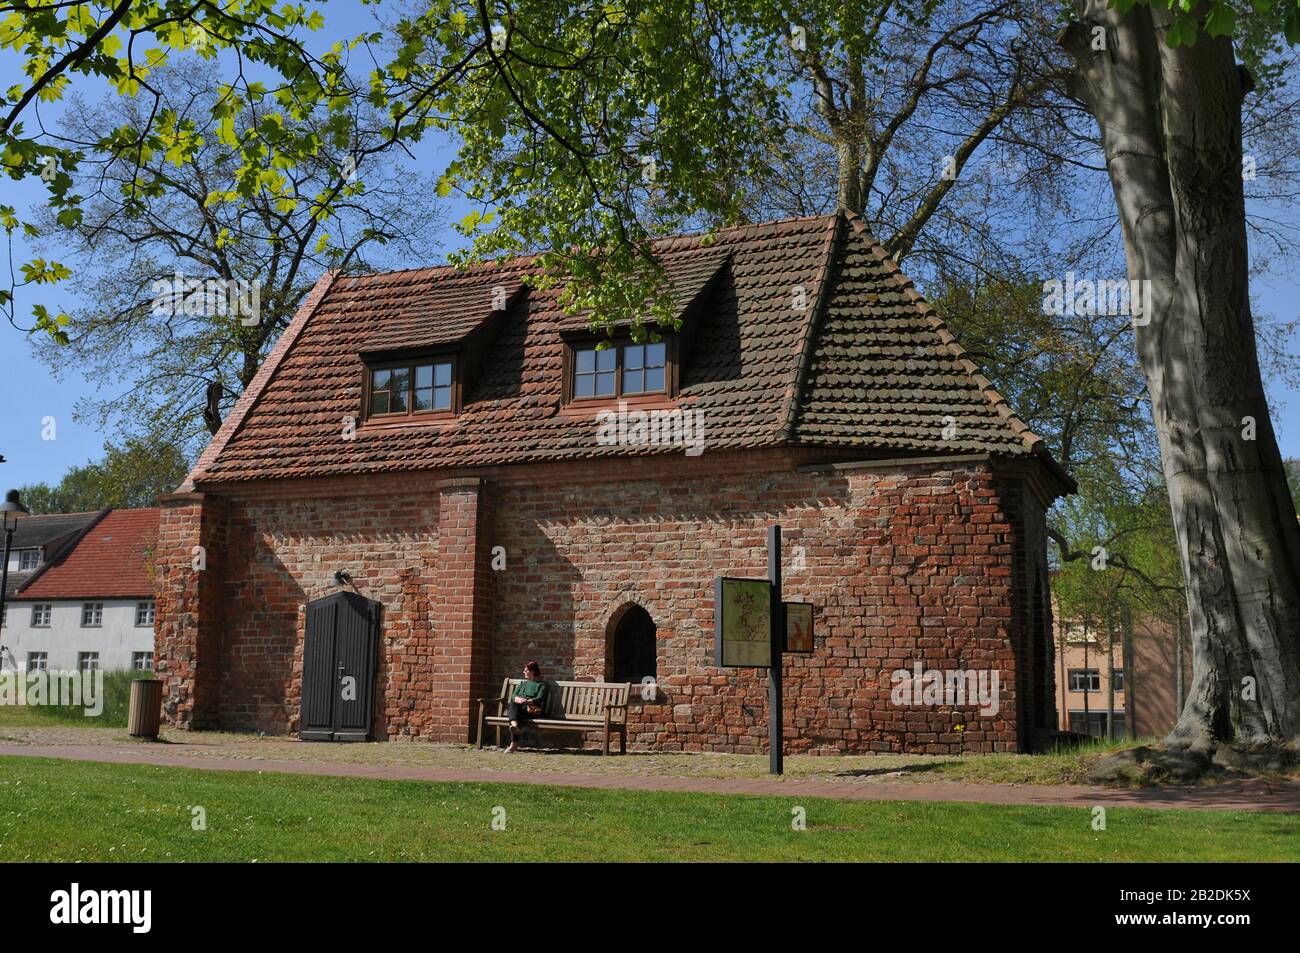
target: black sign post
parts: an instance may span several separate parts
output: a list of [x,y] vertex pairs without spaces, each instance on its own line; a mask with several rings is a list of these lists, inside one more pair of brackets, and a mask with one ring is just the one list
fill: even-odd
[[783,656],[789,649],[806,655],[812,652],[812,607],[805,603],[795,603],[797,635],[793,649],[787,637],[787,609],[782,597],[781,527],[773,524],[768,531],[768,579],[716,577],[714,602],[715,664],[719,667],[768,668],[769,774],[783,774]]
[[781,591],[782,584],[781,529],[779,525],[771,525],[768,534],[768,574],[771,585],[770,594],[770,618],[771,630],[768,705],[769,737],[769,774],[783,775],[783,693],[782,689],[783,657],[785,638],[785,614]]

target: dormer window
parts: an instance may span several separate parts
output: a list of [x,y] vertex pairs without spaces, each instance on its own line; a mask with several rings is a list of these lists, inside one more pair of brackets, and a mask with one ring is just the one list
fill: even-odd
[[570,394],[571,400],[608,399],[654,395],[668,395],[671,383],[670,366],[670,349],[666,340],[639,344],[626,341],[616,341],[598,349],[595,342],[571,345],[571,359],[572,376]]
[[457,410],[457,363],[454,355],[434,358],[420,358],[371,364],[367,368],[366,417],[394,421],[419,415],[454,415]]

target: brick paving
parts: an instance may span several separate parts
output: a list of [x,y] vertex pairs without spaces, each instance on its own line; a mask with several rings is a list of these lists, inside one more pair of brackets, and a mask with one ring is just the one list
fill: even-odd
[[371,764],[321,760],[295,760],[226,756],[210,753],[200,757],[169,752],[165,746],[86,744],[0,744],[0,756],[26,756],[169,767],[408,781],[545,785],[581,788],[842,799],[872,801],[966,802],[1016,806],[1127,807],[1300,813],[1300,783],[1258,780],[1192,787],[1124,790],[1081,786],[1014,785],[953,782],[836,781],[800,778],[727,778],[521,770],[503,766],[498,769],[429,766],[414,764]]

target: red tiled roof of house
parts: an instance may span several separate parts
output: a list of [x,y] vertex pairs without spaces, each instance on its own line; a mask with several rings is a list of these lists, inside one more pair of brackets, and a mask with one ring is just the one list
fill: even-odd
[[18,591],[16,599],[67,599],[151,597],[155,589],[148,573],[149,554],[155,544],[159,525],[160,509],[141,509],[110,510],[57,559],[36,571]]
[[[445,267],[360,276],[327,275],[313,290],[254,381],[190,475],[185,487],[260,479],[541,462],[682,451],[677,447],[600,445],[596,415],[563,412],[563,335],[583,325],[557,307],[557,289],[523,288],[522,279],[538,265],[525,257],[463,270]],[[655,242],[680,306],[696,303],[684,317],[691,345],[681,364],[678,404],[704,413],[705,452],[790,445],[873,452],[1037,456],[1068,485],[1040,440],[1014,415],[857,217],[838,214],[750,225]],[[472,334],[485,340],[485,356],[454,421],[395,427],[345,427],[345,420],[360,418],[365,354],[468,340]],[[492,311],[503,295],[511,302],[505,311]]]

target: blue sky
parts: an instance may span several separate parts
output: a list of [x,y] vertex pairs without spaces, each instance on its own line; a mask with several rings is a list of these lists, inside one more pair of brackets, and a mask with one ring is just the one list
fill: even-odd
[[[100,458],[104,442],[117,436],[88,422],[76,422],[73,409],[79,399],[99,392],[97,382],[85,380],[75,367],[64,368],[60,380],[34,356],[26,335],[0,320],[0,451],[8,460],[0,469],[0,489],[36,482],[57,482],[69,467]],[[1297,262],[1293,259],[1252,285],[1258,320],[1292,320],[1300,315],[1300,292],[1294,274]],[[357,0],[333,0],[322,5],[328,21],[320,39],[329,40],[375,28],[370,11]],[[1285,457],[1300,457],[1300,392],[1275,388],[1270,392],[1276,404],[1275,422]],[[44,197],[39,181],[17,182],[0,177],[0,204],[15,205],[21,214]],[[440,171],[451,150],[446,140],[429,140],[420,145],[415,157],[427,172]],[[15,57],[7,52],[0,55],[0,82],[6,88],[20,78]],[[58,289],[42,292],[39,300],[51,308],[70,309],[77,303]],[[449,229],[442,246],[449,251],[461,244],[460,236]],[[55,440],[42,439],[46,417],[55,419]],[[30,311],[31,296],[20,297],[18,312],[21,321]],[[26,247],[16,242],[15,262],[25,261]],[[57,117],[57,110],[42,109],[42,116],[48,122]],[[1300,341],[1291,348],[1300,351]]]

